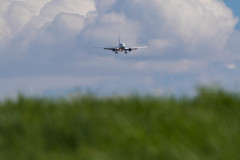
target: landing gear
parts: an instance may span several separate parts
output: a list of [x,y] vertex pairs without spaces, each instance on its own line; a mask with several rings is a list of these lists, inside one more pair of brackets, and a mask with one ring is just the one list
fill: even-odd
[[126,54],[129,52],[125,51],[125,55]]
[[116,54],[118,54],[117,50],[115,53]]

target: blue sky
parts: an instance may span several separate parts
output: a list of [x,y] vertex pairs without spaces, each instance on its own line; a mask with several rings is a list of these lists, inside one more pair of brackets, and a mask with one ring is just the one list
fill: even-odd
[[[66,94],[77,89],[84,90],[91,90],[100,94],[125,94],[133,92],[146,93],[161,95],[178,94],[194,94],[196,85],[214,85],[218,84],[225,88],[239,91],[240,81],[240,35],[238,19],[239,14],[238,7],[240,3],[236,0],[226,0],[228,6],[221,0],[179,0],[175,1],[157,0],[143,0],[139,1],[119,0],[27,0],[2,0],[0,9],[0,98],[15,97],[19,91],[31,95]],[[117,45],[119,34],[127,46],[149,45],[148,49],[138,50],[129,54],[116,54],[92,46],[101,46],[105,47]]]
[[[232,9],[235,16],[240,17],[240,1],[238,0],[225,0],[223,1],[227,4],[226,5]],[[238,25],[237,23],[236,29],[240,30],[240,24],[238,21]]]

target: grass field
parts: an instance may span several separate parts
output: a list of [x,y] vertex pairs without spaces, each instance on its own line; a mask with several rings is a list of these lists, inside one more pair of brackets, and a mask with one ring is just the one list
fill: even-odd
[[31,98],[23,96],[19,96],[17,100],[6,100],[1,102],[0,107],[0,160],[142,160],[232,160],[240,159],[240,95],[220,90],[214,90],[206,89],[199,89],[198,96],[191,98],[186,98],[139,96],[100,98],[93,96],[76,96],[63,99]]

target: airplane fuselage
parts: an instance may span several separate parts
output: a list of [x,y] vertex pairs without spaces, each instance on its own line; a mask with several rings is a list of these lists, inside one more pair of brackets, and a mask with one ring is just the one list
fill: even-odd
[[126,46],[124,43],[120,43],[118,47],[118,50],[121,51],[125,51],[126,49],[125,50]]

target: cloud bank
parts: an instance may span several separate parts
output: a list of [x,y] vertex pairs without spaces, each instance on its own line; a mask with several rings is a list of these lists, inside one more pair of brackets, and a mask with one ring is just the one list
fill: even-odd
[[[54,90],[78,87],[100,91],[104,93],[127,93],[133,91],[145,93],[168,93],[191,92],[194,85],[202,83],[218,82],[228,87],[239,82],[239,49],[240,33],[234,28],[238,20],[221,0],[180,0],[176,1],[154,0],[134,0],[130,1],[124,0],[44,0],[37,2],[33,0],[2,0],[0,8],[0,81],[0,97],[11,96],[20,91],[28,92],[34,94],[39,94]],[[130,46],[149,45],[148,49],[140,50],[128,55],[114,55],[92,46],[116,46],[118,34],[123,41]]]

